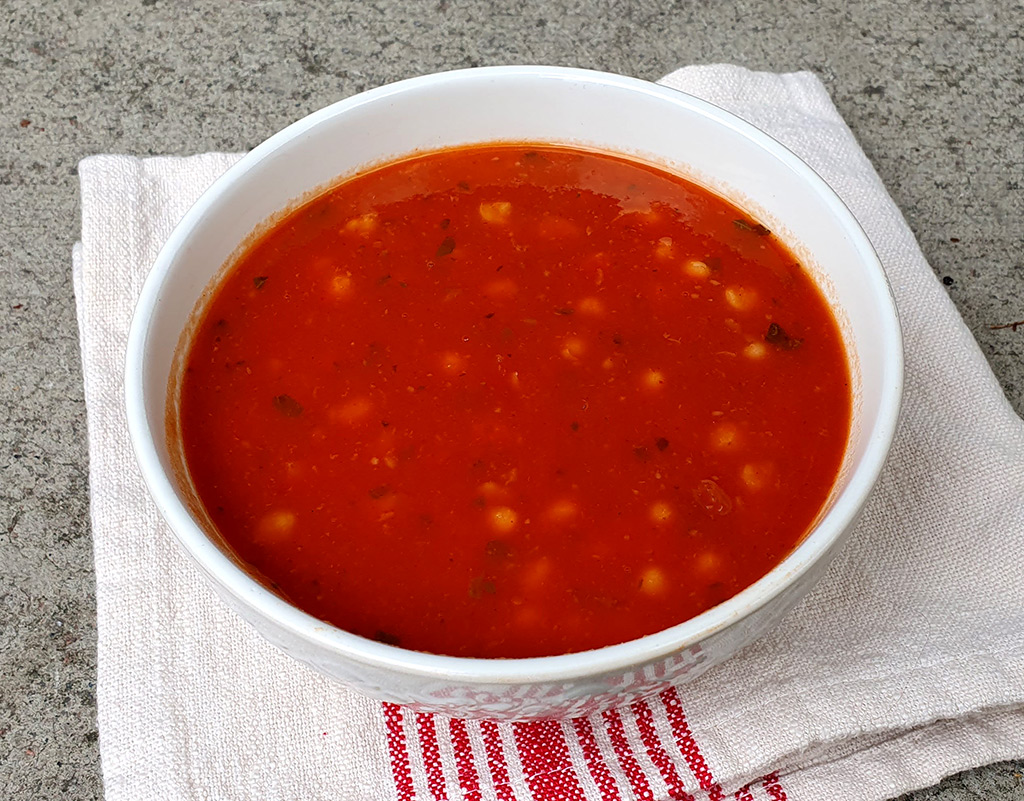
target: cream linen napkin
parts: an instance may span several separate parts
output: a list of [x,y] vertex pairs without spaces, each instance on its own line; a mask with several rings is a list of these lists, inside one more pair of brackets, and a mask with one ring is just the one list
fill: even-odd
[[817,79],[809,73],[774,75],[717,66],[685,68],[662,81],[731,110],[784,142],[820,173],[854,211],[882,258],[899,305],[906,338],[907,380],[903,422],[888,467],[855,535],[816,590],[769,635],[691,684],[615,713],[563,723],[499,724],[414,715],[361,697],[318,676],[268,646],[218,601],[162,525],[137,472],[125,427],[121,380],[126,336],[136,296],[161,244],[192,202],[238,156],[213,154],[182,159],[97,156],[81,162],[83,233],[74,261],[87,405],[99,631],[98,705],[103,775],[108,801],[147,799],[436,799],[659,798],[884,799],[977,764],[1024,755],[1024,425],[1011,411],[981,353],[925,262],[905,222]]

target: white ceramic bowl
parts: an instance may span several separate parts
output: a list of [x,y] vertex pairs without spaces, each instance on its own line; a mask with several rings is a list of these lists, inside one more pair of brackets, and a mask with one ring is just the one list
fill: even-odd
[[[400,82],[351,97],[300,120],[252,151],[213,185],[183,219],[162,250],[143,289],[130,335],[125,378],[129,426],[141,471],[169,527],[225,601],[269,641],[324,674],[378,698],[457,716],[507,718],[576,715],[635,700],[703,672],[773,626],[813,585],[852,528],[884,463],[897,420],[902,384],[902,342],[896,313],[884,273],[868,240],[846,207],[813,171],[770,137],[718,108],[674,90],[619,76],[551,67],[496,67],[444,73]],[[691,620],[634,641],[582,653],[542,658],[495,660],[458,658],[415,652],[371,641],[332,627],[296,609],[253,580],[206,533],[190,509],[193,491],[176,477],[165,435],[175,349],[202,292],[257,225],[318,187],[367,165],[414,151],[464,143],[504,140],[572,143],[635,156],[682,174],[730,199],[780,235],[811,270],[837,312],[851,358],[855,397],[852,433],[839,482],[815,528],[777,568],[738,595]]]

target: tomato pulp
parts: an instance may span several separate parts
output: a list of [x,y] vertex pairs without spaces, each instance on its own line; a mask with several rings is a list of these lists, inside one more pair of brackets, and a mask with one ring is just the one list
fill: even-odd
[[673,174],[617,156],[562,147],[499,143],[421,154],[356,175],[306,203],[257,236],[211,296],[190,346],[180,390],[180,426],[187,467],[207,512],[226,542],[283,596],[308,613],[354,633],[417,650],[471,657],[523,657],[567,653],[622,642],[675,625],[717,604],[764,576],[807,534],[836,480],[850,430],[850,374],[839,328],[817,285],[771,232],[723,199]]

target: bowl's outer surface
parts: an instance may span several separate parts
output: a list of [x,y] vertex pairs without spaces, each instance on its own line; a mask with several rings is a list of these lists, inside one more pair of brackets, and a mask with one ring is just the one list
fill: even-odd
[[[718,108],[673,90],[621,76],[552,67],[500,67],[458,71],[408,80],[355,96],[302,119],[255,149],[217,181],[183,219],[161,252],[143,290],[129,340],[125,379],[129,426],[142,474],[169,527],[224,599],[270,641],[303,662],[374,697],[458,716],[508,718],[569,715],[598,710],[657,692],[670,683],[693,677],[765,632],[809,590],[855,522],[882,467],[897,421],[902,385],[902,343],[894,304],[883,271],[868,241],[847,208],[810,169],[774,140]],[[411,652],[356,637],[306,615],[263,588],[210,540],[190,510],[191,489],[178,481],[165,436],[169,385],[174,378],[176,348],[203,293],[254,229],[316,190],[364,167],[417,151],[487,140],[557,142],[618,152],[667,167],[727,197],[776,231],[810,269],[837,312],[851,360],[854,383],[854,422],[842,474],[818,525],[780,566],[734,598],[681,625],[631,642],[579,654],[523,660],[463,659]]]

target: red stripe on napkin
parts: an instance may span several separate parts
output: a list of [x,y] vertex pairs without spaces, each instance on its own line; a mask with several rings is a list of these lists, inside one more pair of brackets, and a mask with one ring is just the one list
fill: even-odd
[[473,760],[472,748],[468,734],[465,721],[460,719],[451,719],[449,726],[458,773],[459,785],[463,792],[465,801],[479,801],[481,795],[478,776]]
[[[386,739],[398,801],[478,801],[493,797],[501,801],[583,801],[596,791],[603,801],[620,801],[624,798],[655,799],[654,784],[673,801],[696,801],[684,785],[684,767],[692,775],[707,801],[723,801],[725,797],[689,726],[677,691],[669,688],[654,699],[634,703],[625,711],[613,711],[564,723],[552,720],[503,724],[488,720],[480,721],[453,719],[444,720],[428,714],[414,714],[394,704],[383,704]],[[777,771],[759,780],[765,794],[772,801],[788,801]],[[734,801],[754,801],[749,784],[734,792]],[[647,760],[641,760],[629,739],[637,734]],[[451,749],[443,758],[438,736],[449,736]],[[659,703],[665,714],[660,730],[656,718]],[[627,731],[630,719],[637,724],[632,736]],[[449,798],[449,790],[459,798]]]
[[753,797],[748,784],[743,787],[734,794],[735,801],[753,801]]
[[663,703],[678,748],[702,790],[706,792],[710,801],[721,801],[724,797],[721,789],[715,780],[699,748],[686,720],[678,694],[673,687],[662,692],[659,697]]
[[510,780],[503,751],[501,735],[496,722],[489,720],[484,720],[477,724],[481,733],[485,748],[487,763],[496,794],[499,801],[515,801],[515,796],[510,784]]
[[421,751],[429,788],[435,801],[448,801],[447,790],[437,739],[434,715],[417,713],[415,718]]
[[534,801],[585,801],[583,790],[572,766],[564,731],[557,721],[543,720],[513,724],[515,740],[526,781]]
[[651,708],[645,701],[631,705],[642,741],[652,762],[661,774],[669,793],[669,797],[678,801],[693,801],[693,797],[685,791],[682,779],[671,758],[664,748],[658,737]]
[[383,708],[386,730],[386,738],[398,801],[412,801],[415,797],[410,768],[410,762],[402,725],[403,717],[403,708],[395,704],[384,703]]
[[762,784],[768,796],[774,801],[786,801],[787,796],[779,780],[778,772],[774,772],[763,777]]
[[650,785],[634,755],[633,751],[626,738],[623,724],[620,714],[615,710],[609,710],[602,715],[617,759],[629,782],[631,790],[636,797],[642,799],[652,799],[653,795]]
[[607,765],[602,758],[590,721],[586,718],[575,718],[571,722],[590,774],[605,801],[620,801],[620,795],[615,781]]

